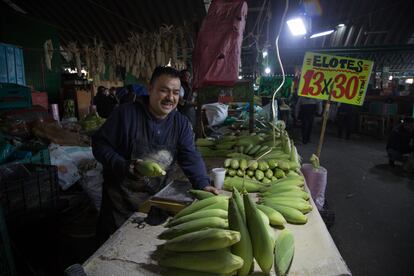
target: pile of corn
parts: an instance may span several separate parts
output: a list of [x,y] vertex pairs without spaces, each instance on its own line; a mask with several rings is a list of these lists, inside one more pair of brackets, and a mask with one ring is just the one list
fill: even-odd
[[286,228],[275,239],[275,232],[269,225],[283,225],[283,217],[272,209],[262,205],[256,205],[247,193],[241,194],[234,188],[232,197],[216,196],[199,191],[192,191],[196,196],[203,199],[195,202],[177,214],[167,225],[168,229],[160,234],[159,238],[167,240],[163,247],[159,260],[159,264],[166,268],[166,275],[247,275],[254,270],[254,259],[264,273],[269,273],[274,264],[278,275],[286,275],[293,258],[294,248],[293,234]]

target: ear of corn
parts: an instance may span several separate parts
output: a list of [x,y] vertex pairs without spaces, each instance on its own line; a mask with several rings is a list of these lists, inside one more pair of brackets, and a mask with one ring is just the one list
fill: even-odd
[[167,174],[166,173],[161,167],[159,164],[153,161],[144,161],[139,163],[135,166],[134,170],[136,170],[141,176],[154,177],[155,177]]
[[272,179],[270,178],[274,175],[273,174],[272,170],[268,169],[265,173],[265,176],[270,179]]
[[287,222],[286,221],[282,214],[275,210],[269,207],[264,205],[259,204],[257,205],[256,205],[258,209],[262,211],[267,215],[269,219],[270,225],[275,226],[285,226],[283,225]]
[[278,186],[289,183],[289,184],[293,184],[297,186],[303,187],[304,185],[304,179],[293,175],[289,176],[286,176],[286,177],[282,179],[278,179],[278,180],[272,182],[272,185],[277,186]]
[[217,228],[224,229],[228,228],[228,224],[227,220],[222,218],[216,217],[206,217],[204,218],[197,219],[190,221],[186,222],[172,227],[168,229],[161,233],[158,237],[160,239],[164,239],[168,240],[182,235],[200,230],[206,228]]
[[270,160],[268,161],[269,169],[271,169],[272,170],[276,168],[278,163],[274,160]]
[[248,195],[247,193],[243,196],[246,214],[246,220],[248,228],[252,242],[253,250],[253,254],[262,271],[265,273],[269,273],[272,266],[273,260],[273,250],[272,241],[268,233],[266,226],[260,216],[259,212],[254,203]]
[[288,191],[302,191],[304,190],[300,187],[293,185],[279,185],[281,186],[273,185],[275,186],[271,186],[271,188],[267,189],[263,188],[260,190],[264,196],[267,195],[275,194]]
[[307,192],[303,191],[289,191],[291,192],[286,192],[270,195],[262,196],[262,198],[266,198],[278,200],[283,199],[295,199],[297,198],[305,200],[306,203],[309,198],[309,194]]
[[230,165],[232,169],[237,170],[239,167],[239,161],[236,159],[232,159]]
[[[285,175],[288,177],[294,176],[298,176],[300,175],[296,172],[292,170],[291,170]],[[293,168],[291,169],[295,169],[297,168]]]
[[278,162],[278,167],[284,171],[288,171],[290,168],[289,162],[287,161],[282,161]]
[[200,190],[191,189],[191,190],[188,191],[193,195],[193,196],[199,200],[200,200],[215,196],[215,195],[211,193],[206,191]]
[[277,205],[290,207],[295,209],[298,210],[304,214],[308,213],[309,212],[313,209],[312,205],[300,198],[299,198],[292,199],[279,199],[275,200],[271,199],[265,199],[263,200],[263,204],[267,205],[271,204],[275,204]]
[[248,144],[250,145],[245,146],[243,153],[245,154],[249,154],[250,156],[249,151],[255,146],[252,144]]
[[268,216],[265,214],[267,213],[265,213],[258,208],[258,212],[262,220],[265,225],[269,225],[270,223]]
[[274,258],[276,275],[281,276],[285,276],[288,272],[292,262],[294,254],[294,238],[292,233],[287,229],[283,229],[279,235],[276,241]]
[[202,210],[219,209],[227,211],[228,204],[227,200],[223,200],[225,201],[220,201],[211,205],[209,205],[203,208]]
[[243,266],[243,260],[239,257],[233,254],[227,249],[222,249],[214,251],[190,252],[166,252],[163,257],[159,260],[159,264],[162,266],[189,270],[196,271],[214,273],[223,273],[227,274],[239,269]]
[[174,219],[170,220],[170,221],[167,225],[167,227],[171,227],[177,225],[194,220],[202,218],[211,217],[216,217],[223,218],[223,219],[227,218],[227,211],[220,209],[203,209],[198,211],[191,214]]
[[209,139],[200,138],[196,140],[196,144],[197,146],[201,146],[205,147],[208,146],[212,146],[216,143],[214,141]]
[[285,177],[286,176],[284,171],[282,169],[276,168],[274,171],[274,176],[275,174],[277,178],[280,179]]
[[226,177],[224,183],[224,188],[227,190],[231,191],[234,187],[240,191],[244,189],[246,189],[248,193],[249,192],[257,192],[266,185],[257,181],[248,179],[244,179],[240,177]]
[[238,190],[234,186],[233,188],[233,192],[232,196],[238,208],[238,210],[244,222],[246,221],[245,218],[245,211],[243,199],[241,195]]
[[233,198],[229,198],[229,206],[228,208],[229,212],[228,214],[229,228],[236,231],[240,231],[241,241],[233,245],[231,249],[233,254],[237,255],[243,259],[244,263],[236,275],[243,276],[248,275],[251,267],[253,263],[253,257],[252,246],[250,236],[244,219],[242,215],[235,196],[235,193],[233,193]]
[[265,171],[269,169],[269,166],[266,161],[259,161],[258,164],[258,169],[262,171]]
[[247,153],[250,155],[255,155],[261,147],[261,145],[256,145]]
[[310,196],[309,193],[308,193],[304,191],[285,191],[287,192],[283,192],[267,195],[260,195],[263,197],[270,197],[268,198],[277,197],[299,197],[304,199],[305,200],[309,200]]
[[258,168],[258,162],[254,160],[252,160],[248,162],[248,166],[249,170],[254,171]]
[[265,204],[265,205],[274,209],[279,212],[283,215],[287,222],[297,224],[305,224],[307,221],[307,217],[301,212],[291,207],[268,203],[269,204]]
[[256,179],[261,180],[264,178],[264,174],[263,171],[259,170],[257,170],[256,169],[255,174]]
[[227,200],[227,198],[222,196],[213,196],[215,197],[211,197],[198,201],[194,202],[190,205],[182,210],[178,213],[176,214],[174,218],[177,218],[186,215],[190,214],[197,211],[198,210],[203,209],[203,208],[218,202]]
[[240,234],[238,231],[234,231],[221,229],[209,228],[210,229],[201,230],[185,234],[169,240],[164,244],[164,248],[169,251],[186,252],[193,252],[215,250],[226,248],[240,241]]
[[246,170],[248,166],[247,164],[248,164],[246,159],[241,159],[239,163],[239,166],[242,171],[245,171]]
[[228,171],[228,175],[233,177],[234,176],[237,174],[237,171],[229,168]]
[[263,184],[270,184],[271,182],[271,180],[265,176],[262,180],[261,180]]

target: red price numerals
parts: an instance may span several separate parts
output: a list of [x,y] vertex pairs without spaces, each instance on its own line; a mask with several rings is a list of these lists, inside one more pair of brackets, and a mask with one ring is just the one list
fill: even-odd
[[357,76],[351,76],[348,80],[347,75],[343,74],[339,74],[334,77],[336,78],[325,79],[324,73],[319,71],[315,73],[315,70],[309,70],[303,75],[304,83],[301,95],[317,96],[321,94],[327,94],[332,93],[332,97],[337,99],[344,97],[349,100],[353,99],[357,95],[359,84],[359,80]]

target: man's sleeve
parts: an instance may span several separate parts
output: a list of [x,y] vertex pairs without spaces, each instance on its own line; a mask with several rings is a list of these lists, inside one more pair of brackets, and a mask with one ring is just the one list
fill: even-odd
[[112,172],[116,172],[121,178],[127,173],[129,164],[120,153],[122,147],[125,147],[127,142],[124,138],[125,121],[121,112],[121,108],[116,108],[113,112],[102,126],[92,137],[92,149],[94,157],[107,168],[110,168]]
[[179,137],[178,146],[178,152],[177,161],[181,168],[192,184],[194,188],[198,189],[202,189],[209,185],[209,178],[206,169],[205,164],[200,154],[196,149],[194,141],[194,133],[190,124],[187,119],[183,119],[183,125],[182,130]]

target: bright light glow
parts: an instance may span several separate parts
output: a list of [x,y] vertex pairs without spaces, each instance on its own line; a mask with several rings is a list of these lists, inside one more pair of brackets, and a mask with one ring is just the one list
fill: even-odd
[[171,58],[170,57],[168,64],[165,66],[170,67],[172,66],[171,62]]
[[265,69],[265,73],[268,74],[270,74],[271,70],[269,67],[266,67]]
[[341,28],[346,26],[344,25],[346,24],[341,23],[340,25],[339,23],[337,27]]
[[238,77],[239,81],[240,80],[243,78],[240,74]]
[[287,21],[288,26],[293,36],[305,35],[307,33],[305,25],[302,19],[303,18],[295,18]]
[[393,78],[393,76],[389,76],[389,77],[390,82]]
[[310,38],[314,38],[328,35],[334,32],[334,30],[329,30],[327,31],[326,31],[314,34],[310,36]]
[[405,83],[409,84],[413,84],[414,83],[414,79],[412,78],[408,79],[407,80],[406,78]]
[[267,55],[268,57],[268,53],[265,49],[265,51],[263,51],[262,55],[264,59]]

